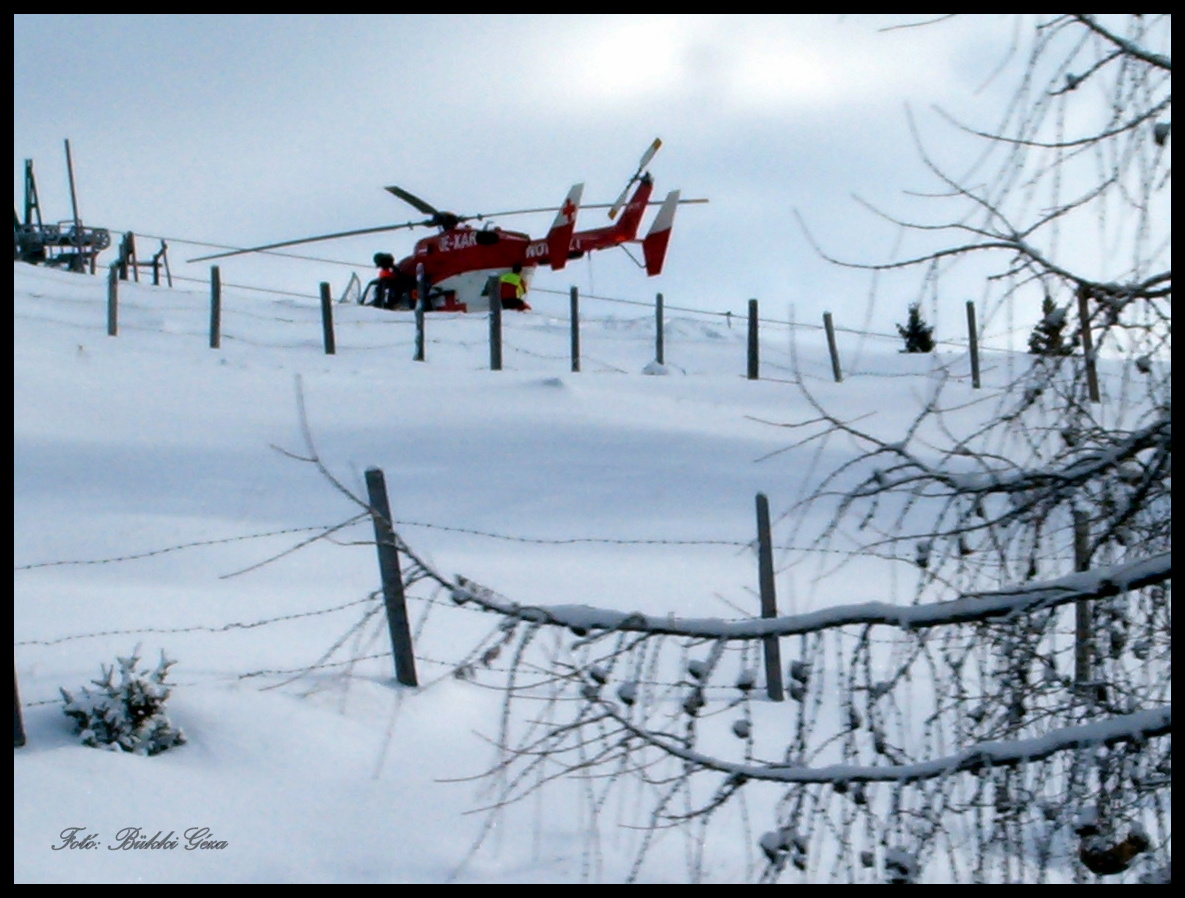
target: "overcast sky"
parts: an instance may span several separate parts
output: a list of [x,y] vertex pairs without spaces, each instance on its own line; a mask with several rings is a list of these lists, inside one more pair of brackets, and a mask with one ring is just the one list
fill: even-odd
[[[668,305],[741,313],[750,297],[761,299],[763,316],[815,321],[831,309],[839,323],[891,331],[910,297],[867,318],[867,281],[819,260],[794,220],[796,210],[830,251],[861,261],[884,261],[894,235],[853,200],[855,194],[892,210],[906,191],[930,188],[911,141],[904,107],[909,103],[938,144],[950,139],[932,106],[996,122],[992,90],[980,90],[1008,47],[1012,17],[974,16],[916,28],[885,30],[908,17],[503,15],[229,16],[14,15],[14,206],[23,209],[24,160],[33,158],[43,218],[71,217],[64,140],[70,141],[81,216],[86,224],[145,234],[242,246],[410,220],[419,214],[382,189],[397,184],[440,208],[465,214],[558,204],[572,183],[585,182],[585,203],[615,200],[648,144],[659,136],[664,145],[651,164],[658,197],[675,188],[711,203],[680,208],[663,276],[648,280],[623,253],[612,251],[536,279],[535,288],[584,291],[648,302],[661,290]],[[315,295],[319,280],[345,285],[348,267],[284,262],[286,274],[234,259],[221,261],[224,279],[256,284],[266,277]],[[407,255],[417,235],[403,231],[305,248],[309,255],[353,262],[365,280],[375,250]],[[500,220],[499,224],[543,235],[551,219],[548,215]],[[176,272],[201,249],[176,243],[168,253]],[[604,210],[585,210],[580,228],[606,224]]]

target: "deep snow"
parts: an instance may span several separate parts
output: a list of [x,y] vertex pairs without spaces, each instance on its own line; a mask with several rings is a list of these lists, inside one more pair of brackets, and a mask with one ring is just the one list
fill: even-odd
[[[322,351],[320,310],[314,297],[261,299],[226,291],[221,349],[208,348],[208,297],[203,291],[120,284],[119,336],[106,335],[106,280],[16,264],[14,270],[14,650],[28,743],[14,752],[14,882],[580,882],[588,876],[584,823],[563,794],[511,810],[477,852],[469,851],[484,824],[481,772],[492,760],[499,694],[452,673],[497,623],[490,615],[442,603],[423,583],[410,588],[420,688],[397,687],[382,626],[349,636],[379,581],[368,519],[289,550],[358,515],[359,507],[305,459],[315,452],[343,488],[363,497],[365,469],[383,468],[401,535],[443,575],[462,574],[522,603],[591,605],[624,611],[733,618],[757,613],[753,495],[766,492],[777,514],[840,455],[786,452],[790,424],[814,417],[789,380],[791,332],[785,325],[763,328],[762,381],[745,379],[745,334],[740,317],[673,316],[666,327],[666,365],[654,365],[652,314],[635,307],[588,303],[581,373],[570,372],[566,298],[535,297],[533,313],[506,315],[505,371],[489,371],[484,317],[429,316],[426,362],[413,362],[412,315],[336,305],[336,355]],[[83,748],[71,733],[57,691],[78,688],[138,644],[148,664],[163,650],[176,661],[170,713],[189,743],[151,758]],[[853,417],[871,414],[889,430],[924,401],[928,372],[943,362],[965,378],[960,354],[906,357],[891,344],[842,345],[852,367],[842,384],[833,383],[821,333],[798,332],[800,362],[817,395]],[[814,610],[829,601],[900,601],[909,589],[871,559],[846,571],[821,594],[801,572],[779,571],[782,612]],[[603,880],[621,879],[637,836],[624,832],[600,844]],[[710,879],[752,879],[752,846],[722,847]],[[654,849],[660,864],[643,878],[678,882],[687,875],[684,849],[671,837]],[[179,843],[173,848],[120,849],[129,829]],[[342,649],[326,664],[300,674],[343,638]],[[1010,362],[988,354],[984,371],[1004,374]],[[225,846],[187,849],[189,837]],[[62,847],[92,834],[91,848]]]

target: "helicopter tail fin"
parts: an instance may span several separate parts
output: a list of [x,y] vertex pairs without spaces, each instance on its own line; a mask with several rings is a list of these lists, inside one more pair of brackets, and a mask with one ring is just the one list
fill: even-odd
[[676,190],[669,193],[663,203],[647,235],[642,242],[645,265],[648,276],[658,275],[662,269],[673,223],[675,212],[678,205],[680,192]]
[[575,184],[571,188],[552,225],[547,237],[548,252],[551,268],[556,271],[564,268],[568,259],[578,211],[584,184]]

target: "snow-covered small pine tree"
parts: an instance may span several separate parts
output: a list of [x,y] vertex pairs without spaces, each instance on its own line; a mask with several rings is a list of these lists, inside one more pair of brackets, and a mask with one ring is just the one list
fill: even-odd
[[929,353],[933,351],[935,344],[932,336],[933,328],[925,322],[921,315],[919,303],[912,303],[908,309],[908,319],[905,325],[897,325],[898,332],[905,342],[904,352],[911,353]]
[[1067,338],[1064,333],[1067,323],[1065,309],[1057,307],[1050,296],[1046,294],[1042,303],[1042,319],[1034,328],[1030,335],[1028,343],[1030,354],[1047,357],[1062,357],[1071,355],[1076,341],[1075,338]]
[[119,672],[117,677],[115,666],[102,666],[103,677],[92,681],[98,690],[83,687],[77,697],[61,688],[65,714],[73,720],[83,745],[148,755],[154,755],[186,742],[184,733],[172,725],[166,713],[165,705],[171,692],[171,684],[166,683],[167,671],[177,662],[168,659],[162,650],[160,660],[153,670],[137,670],[140,660],[138,646],[131,656],[118,658]]

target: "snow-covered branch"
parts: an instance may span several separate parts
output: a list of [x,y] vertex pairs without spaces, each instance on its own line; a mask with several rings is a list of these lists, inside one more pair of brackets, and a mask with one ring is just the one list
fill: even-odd
[[580,605],[519,605],[472,581],[462,579],[452,587],[452,600],[459,604],[473,603],[488,611],[527,622],[566,628],[582,638],[592,633],[638,632],[658,635],[727,640],[757,640],[770,636],[792,636],[852,625],[883,625],[913,630],[978,621],[986,621],[1087,600],[1100,599],[1171,580],[1171,551],[1143,559],[998,591],[969,593],[947,602],[907,606],[875,601],[834,607],[810,613],[766,619],[730,620],[648,615]]
[[882,766],[840,764],[814,768],[791,764],[753,764],[733,763],[687,748],[666,734],[644,730],[618,714],[613,715],[624,729],[661,750],[698,767],[719,772],[741,781],[754,780],[784,783],[838,783],[845,784],[881,782],[900,783],[914,782],[962,773],[1004,768],[1046,759],[1059,752],[1074,749],[1142,742],[1171,734],[1171,705],[1104,719],[1087,724],[1059,729],[1039,737],[976,743],[950,755],[915,763]]

